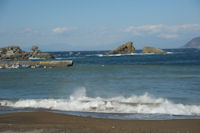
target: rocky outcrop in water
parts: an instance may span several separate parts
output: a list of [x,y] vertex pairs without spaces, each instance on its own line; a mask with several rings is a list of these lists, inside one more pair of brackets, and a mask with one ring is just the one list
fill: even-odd
[[15,60],[22,59],[37,58],[51,59],[55,59],[54,58],[51,54],[42,52],[40,50],[39,51],[37,46],[34,46],[31,48],[32,52],[28,53],[30,52],[26,52],[22,50],[19,46],[7,46],[9,47],[1,48],[0,49],[0,60],[7,59]]
[[109,52],[104,54],[104,55],[117,54],[128,54],[136,52],[135,51],[135,49],[133,45],[133,42],[128,42],[124,44],[113,50]]
[[19,46],[8,46],[10,47],[0,48],[0,59],[28,59],[29,57],[29,53],[25,52],[26,51],[21,50]]
[[33,51],[31,52],[29,58],[34,58],[32,59],[37,58],[51,59],[55,59],[54,58],[51,54],[42,52],[40,50],[39,51],[37,46],[36,46],[32,46],[31,50]]
[[142,51],[142,53],[153,53],[160,54],[164,54],[167,53],[163,50],[158,48],[153,47],[145,46]]

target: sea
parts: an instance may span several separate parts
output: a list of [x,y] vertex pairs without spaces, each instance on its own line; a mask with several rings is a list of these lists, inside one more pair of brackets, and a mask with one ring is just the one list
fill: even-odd
[[200,49],[164,49],[168,52],[165,54],[142,54],[140,49],[134,53],[121,55],[122,54],[104,56],[105,51],[69,51],[49,52],[57,58],[54,60],[73,60],[73,66],[69,67],[45,68],[31,68],[9,69],[0,69],[0,114],[18,112],[37,112],[42,111],[90,117],[118,119],[139,120],[188,119],[200,119]]

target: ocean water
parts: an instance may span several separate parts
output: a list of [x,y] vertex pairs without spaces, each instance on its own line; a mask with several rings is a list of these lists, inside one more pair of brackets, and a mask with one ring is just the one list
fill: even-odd
[[139,50],[135,53],[126,55],[115,55],[105,56],[101,55],[106,51],[78,51],[56,52],[50,52],[55,56],[57,60],[72,59],[74,63],[73,67],[59,68],[37,68],[33,69],[29,68],[19,69],[0,69],[0,113],[7,113],[23,111],[46,111],[85,116],[122,119],[183,119],[200,118],[200,50],[196,49],[167,49],[167,54],[141,54]]

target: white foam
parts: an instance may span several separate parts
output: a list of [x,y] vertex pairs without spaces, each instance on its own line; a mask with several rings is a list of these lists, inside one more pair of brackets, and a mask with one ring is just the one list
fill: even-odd
[[[127,56],[140,55],[154,55],[157,53],[131,53],[129,54],[110,54],[108,55],[98,54],[96,55],[100,57],[109,56],[125,56],[129,55]],[[171,54],[174,52],[167,52],[167,54]]]
[[175,52],[167,52],[167,54],[173,54]]
[[100,57],[109,56],[120,56],[133,55],[140,54],[138,53],[132,53],[128,54],[110,54],[106,55],[102,54],[98,54],[96,55]]
[[0,105],[2,106],[6,106],[16,108],[40,108],[56,110],[69,111],[93,112],[115,113],[136,113],[153,114],[157,114],[157,113],[161,114],[182,115],[200,115],[200,105],[190,105],[180,104],[174,103],[166,99],[160,98],[155,98],[146,93],[146,94],[139,96],[134,95],[130,97],[122,97],[122,96],[110,98],[106,98],[98,97],[94,98],[86,96],[86,92],[85,88],[80,88],[72,94],[69,98],[65,99],[24,99],[15,101],[7,100],[0,100]]
[[42,60],[46,58],[41,58],[33,57],[29,57],[30,60]]

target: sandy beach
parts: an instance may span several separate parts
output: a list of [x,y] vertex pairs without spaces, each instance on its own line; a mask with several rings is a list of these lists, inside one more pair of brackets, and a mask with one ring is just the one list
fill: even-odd
[[100,118],[82,117],[69,115],[61,114],[46,112],[21,112],[17,113],[1,114],[0,117],[0,132],[3,133],[60,133],[200,133],[200,119],[194,119],[172,120],[127,120],[105,119]]

